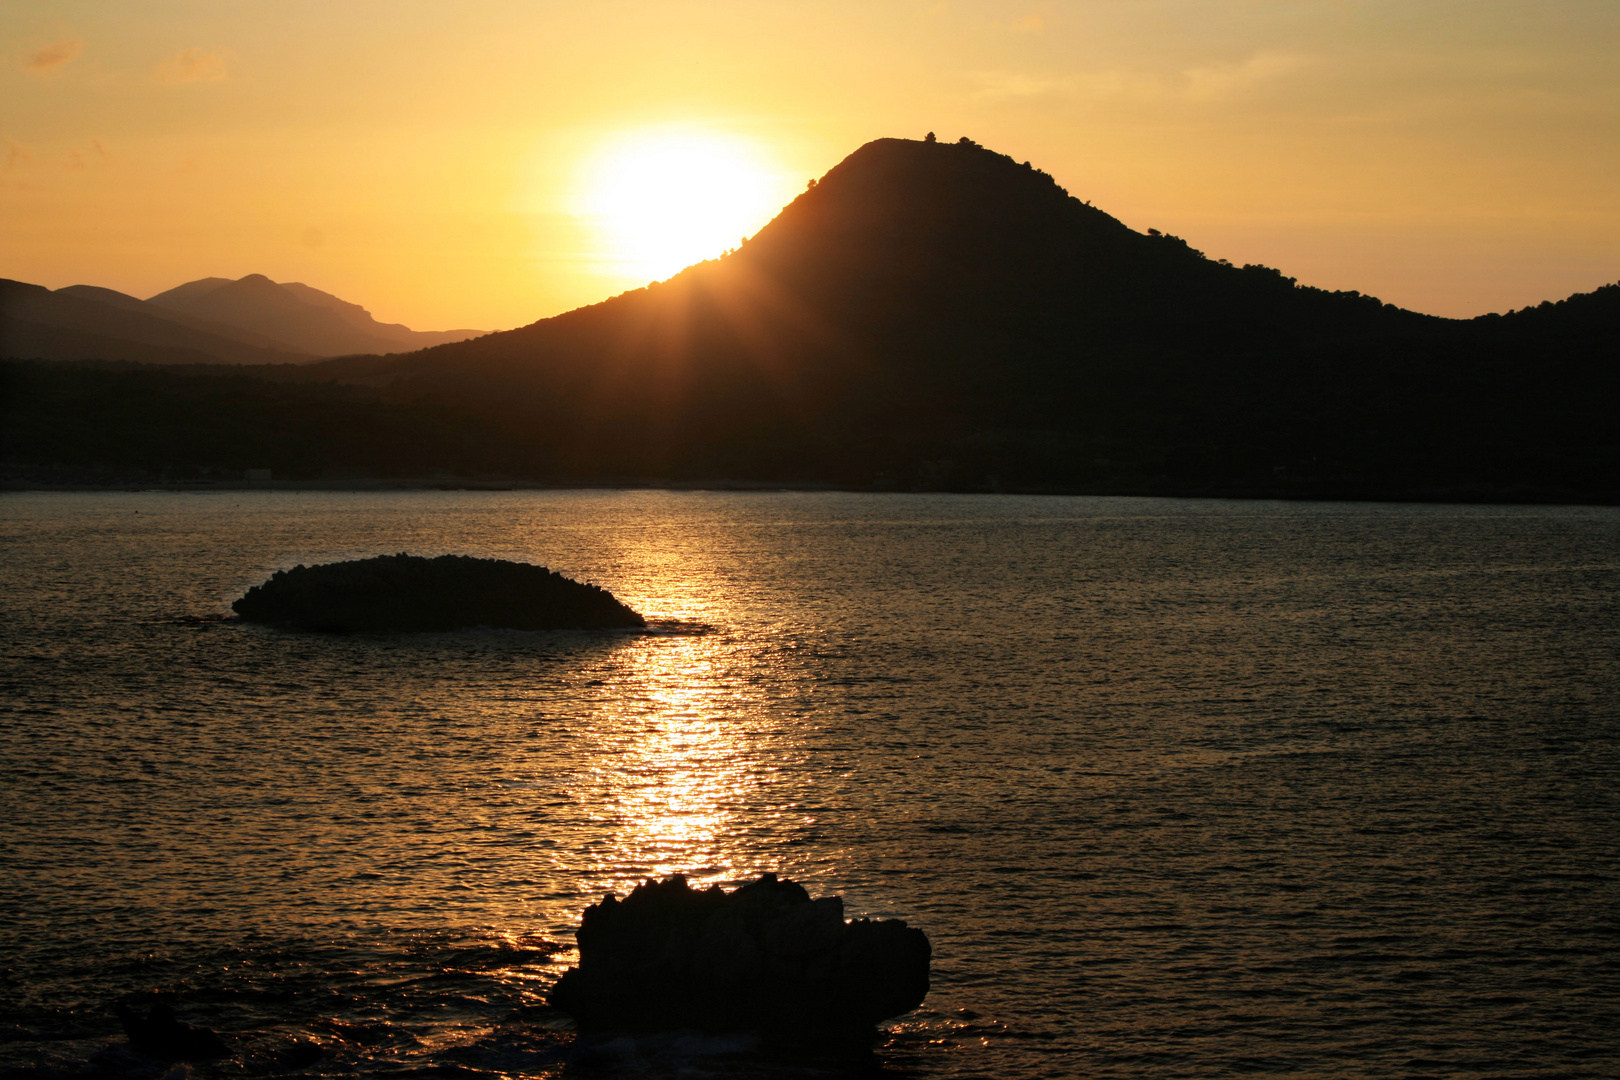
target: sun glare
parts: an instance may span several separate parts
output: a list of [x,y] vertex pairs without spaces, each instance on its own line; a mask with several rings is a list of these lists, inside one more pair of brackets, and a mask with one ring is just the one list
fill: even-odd
[[581,200],[583,215],[593,224],[601,250],[602,269],[617,275],[661,281],[696,261],[717,256],[763,225],[783,204],[778,177],[754,145],[739,139],[704,133],[661,132],[630,135],[608,144],[587,163]]

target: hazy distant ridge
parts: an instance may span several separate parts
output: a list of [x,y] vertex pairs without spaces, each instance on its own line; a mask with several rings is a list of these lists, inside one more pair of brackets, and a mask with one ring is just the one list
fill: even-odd
[[144,301],[115,290],[80,284],[53,291],[23,282],[0,281],[0,357],[55,360],[120,360],[165,364],[225,363],[258,365],[307,362],[326,356],[400,353],[479,335],[473,330],[418,332],[401,325],[377,323],[364,308],[298,282],[280,286],[259,274],[239,279],[207,278],[182,285]]
[[238,341],[259,348],[282,353],[298,353],[312,357],[316,355],[294,348],[283,341],[229,324],[194,317],[108,288],[86,285],[75,285],[56,290],[54,295],[73,296],[143,313],[191,327],[204,332]]
[[365,308],[301,283],[278,284],[263,275],[251,274],[240,279],[208,278],[190,282],[150,297],[147,302],[161,308],[262,334],[314,355],[381,354],[403,352],[478,336],[482,331],[464,330],[419,333],[399,324],[384,324],[375,320]]
[[0,357],[55,360],[109,359],[161,364],[275,364],[309,362],[317,357],[264,337],[170,312],[116,291],[87,286],[71,286],[54,292],[37,285],[0,279]]

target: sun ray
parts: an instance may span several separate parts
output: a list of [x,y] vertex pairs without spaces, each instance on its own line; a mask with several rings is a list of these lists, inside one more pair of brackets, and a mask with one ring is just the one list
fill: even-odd
[[718,256],[764,224],[782,206],[780,178],[757,145],[732,136],[679,130],[633,131],[610,141],[584,164],[578,215],[590,222],[600,247],[600,268],[613,275],[658,281],[697,261]]

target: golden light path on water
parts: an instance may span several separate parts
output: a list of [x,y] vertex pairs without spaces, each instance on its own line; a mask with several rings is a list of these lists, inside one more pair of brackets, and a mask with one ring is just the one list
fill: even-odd
[[[611,892],[622,897],[644,880],[683,873],[695,889],[719,884],[727,888],[781,866],[761,855],[759,810],[745,805],[776,770],[763,746],[763,703],[752,678],[739,672],[750,663],[732,633],[704,618],[724,617],[705,600],[680,596],[681,586],[671,584],[663,596],[632,600],[638,609],[666,616],[681,629],[628,639],[613,650],[604,675],[615,691],[594,696],[572,725],[587,747],[566,791],[576,821],[567,851],[552,849],[541,860],[573,880],[572,898],[550,910],[550,933],[534,931],[533,912],[516,914],[501,935],[519,948],[541,946],[551,953],[556,970],[579,963],[571,932],[585,907]],[[510,973],[540,1002],[554,973],[519,964]]]
[[756,656],[736,627],[737,613],[728,607],[725,564],[707,552],[687,548],[642,555],[621,581],[619,595],[659,627],[679,628],[632,639],[614,651],[610,666],[614,692],[593,699],[584,719],[590,751],[577,778],[576,807],[592,824],[593,847],[575,855],[575,867],[588,894],[625,893],[647,878],[683,874],[698,888],[718,883],[727,887],[777,866],[761,860],[759,806],[748,806],[775,772],[766,746],[771,741]]
[[619,867],[645,867],[656,877],[685,872],[695,884],[735,877],[736,854],[726,844],[739,801],[758,783],[757,764],[745,724],[737,720],[741,694],[725,683],[708,642],[698,636],[663,640],[655,647],[638,650],[637,674],[645,695],[644,710],[621,719],[618,751],[598,773],[606,811],[616,829],[612,861]]

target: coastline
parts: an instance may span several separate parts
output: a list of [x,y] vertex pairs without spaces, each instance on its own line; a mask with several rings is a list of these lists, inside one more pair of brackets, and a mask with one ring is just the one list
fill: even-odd
[[246,480],[242,479],[179,480],[121,477],[100,481],[83,478],[45,479],[14,475],[0,478],[0,494],[34,492],[184,493],[303,492],[494,492],[596,490],[655,490],[681,492],[940,494],[1076,497],[1119,497],[1259,501],[1509,505],[1620,506],[1620,491],[1599,494],[1577,490],[1519,485],[1502,488],[1479,486],[1418,486],[1397,490],[1372,486],[1305,481],[1287,484],[1244,486],[1193,486],[1170,483],[1108,486],[1011,486],[988,488],[859,485],[826,481],[764,481],[718,478],[697,480],[621,479],[567,482],[509,478],[438,476]]

